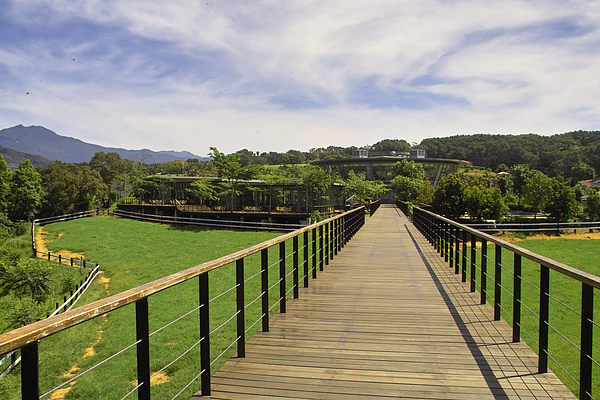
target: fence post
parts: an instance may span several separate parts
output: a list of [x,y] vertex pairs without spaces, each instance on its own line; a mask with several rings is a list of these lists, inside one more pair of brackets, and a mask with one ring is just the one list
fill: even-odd
[[329,265],[330,255],[330,222],[328,222],[323,226],[324,236],[324,253],[325,265]]
[[262,249],[261,252],[261,282],[262,300],[261,298],[262,306],[262,332],[269,332],[269,302],[268,293],[269,289],[268,284],[268,249]]
[[244,258],[236,260],[236,290],[237,316],[237,355],[241,358],[245,357],[245,313],[244,296],[245,290],[244,283]]
[[150,400],[150,364],[149,341],[148,298],[143,298],[135,302],[136,316],[136,338],[139,342],[136,347],[137,357],[137,376],[139,388],[138,389],[138,400]]
[[315,279],[317,278],[317,228],[313,228],[312,233],[312,278]]
[[548,368],[548,329],[549,307],[549,268],[543,265],[540,265],[540,291],[539,324],[539,341],[538,339],[539,346],[538,369],[538,373],[546,373]]
[[586,283],[582,283],[581,332],[580,374],[580,399],[588,400],[592,398],[591,394],[592,390],[592,369],[593,333],[594,323],[593,325],[594,288]]
[[293,296],[296,300],[299,296],[299,256],[298,251],[299,253],[298,234],[292,238],[293,248]]
[[471,257],[470,262],[471,260],[470,267],[470,292],[475,292],[476,287],[475,286],[476,263],[476,253],[477,237],[473,234],[471,234]]
[[280,286],[280,313],[286,313],[286,279],[285,246],[285,241],[279,243],[279,252]]
[[324,248],[323,225],[319,225],[319,246],[320,250],[319,255],[320,260],[319,261],[319,270],[323,272],[324,260]]
[[21,358],[22,362],[21,371],[21,385],[22,399],[26,400],[39,398],[39,371],[38,366],[39,362],[38,347],[38,342],[36,341],[26,345],[21,348]]
[[466,282],[467,259],[467,246],[468,232],[465,230],[463,230],[462,236],[462,273],[461,280],[462,282]]
[[513,342],[519,342],[520,340],[521,307],[521,283],[522,285],[521,276],[522,272],[521,261],[522,263],[521,256],[518,254],[514,253],[513,270]]
[[449,267],[452,268],[454,263],[454,238],[452,234],[453,230],[453,226],[451,224],[447,224],[448,249],[449,253],[448,255],[447,253],[446,261],[449,261]]
[[455,270],[455,274],[459,274],[460,272],[460,237],[461,237],[459,228],[455,226],[455,244],[456,242],[455,249],[455,257],[454,255],[455,263],[455,267],[454,265]]
[[499,244],[495,244],[495,270],[494,285],[495,289],[494,294],[494,320],[500,320],[501,316],[501,279],[502,259],[501,261],[502,253],[502,248]]
[[309,235],[307,230],[303,234],[303,248],[304,270],[304,287],[308,287],[309,283],[309,277],[308,279],[309,271],[309,240],[308,242]]
[[487,240],[482,238],[481,243],[482,248],[481,251],[481,288],[480,292],[481,296],[480,300],[480,304],[486,304],[487,288]]
[[201,381],[201,392],[203,396],[210,396],[211,392],[211,384],[210,341],[210,337],[209,290],[209,280],[208,273],[199,274],[199,301],[200,333],[201,343],[200,341]]

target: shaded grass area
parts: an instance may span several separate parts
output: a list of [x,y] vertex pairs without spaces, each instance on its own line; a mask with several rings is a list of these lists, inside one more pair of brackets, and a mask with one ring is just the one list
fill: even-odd
[[[549,367],[575,394],[579,396],[579,353],[581,326],[581,283],[556,271],[550,270],[549,339]],[[535,237],[514,244],[583,271],[600,276],[600,241],[592,239],[546,238]],[[539,331],[540,266],[531,261],[522,258],[522,277],[521,338],[533,349],[539,353],[538,339]],[[514,263],[513,253],[503,249],[500,256],[501,264],[501,315],[509,324],[513,324],[513,293]],[[487,292],[486,301],[490,304],[494,305],[495,265],[495,245],[487,245]],[[600,394],[600,367],[594,363],[592,369],[593,379],[592,395],[596,397]],[[593,332],[594,357],[597,363],[600,359],[600,328],[596,325]],[[481,291],[481,248],[478,246],[476,254],[477,269],[475,275],[477,291]],[[594,294],[594,313],[596,324],[600,322],[600,290],[595,289]],[[469,245],[467,252],[467,281],[470,281],[471,249]]]
[[[44,228],[56,241],[47,244],[50,251],[66,250],[83,253],[88,260],[100,264],[103,274],[94,283],[81,301],[87,303],[140,285],[173,273],[276,237],[280,233],[222,231],[161,225],[108,217],[94,217],[49,225]],[[40,390],[42,394],[102,360],[113,355],[135,342],[135,305],[130,305],[47,338],[40,343]],[[152,396],[156,398],[172,398],[200,372],[199,346],[184,354],[199,338],[198,310],[194,310],[179,321],[152,335],[150,340],[151,374],[156,373],[180,356],[182,357],[153,379]],[[64,398],[87,398],[120,399],[136,386],[136,351],[134,347],[65,387],[69,389]],[[198,279],[193,279],[149,297],[149,320],[151,333],[198,307]],[[235,290],[211,302],[211,332],[235,314]],[[235,286],[235,265],[227,265],[209,273],[210,297],[214,297]],[[235,340],[235,318],[211,335],[211,354],[214,359]],[[260,294],[260,275],[247,282],[246,303],[250,302]],[[247,279],[260,270],[260,255],[246,258],[245,275]],[[259,300],[246,310],[246,327],[253,324],[261,314]],[[15,374],[12,378],[10,398],[20,398],[19,377]],[[271,284],[275,283],[280,275],[278,262],[270,268],[269,279]],[[213,373],[235,350],[235,345],[220,359],[215,361],[212,367]],[[179,398],[188,398],[200,387],[197,380]],[[277,303],[278,289],[270,293],[270,305]],[[277,247],[269,250],[269,260],[275,260],[278,254]],[[260,327],[258,322],[245,336],[249,337]],[[291,278],[287,278],[286,286],[291,289]],[[291,252],[291,241],[286,246],[287,253]],[[287,270],[291,271],[291,260],[286,263]]]

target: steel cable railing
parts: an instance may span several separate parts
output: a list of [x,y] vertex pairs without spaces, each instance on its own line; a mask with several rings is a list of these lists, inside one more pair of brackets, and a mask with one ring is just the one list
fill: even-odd
[[[600,326],[593,318],[594,302],[600,287],[600,278],[531,252],[468,226],[462,225],[419,208],[414,207],[412,217],[413,223],[450,266],[454,267],[457,274],[462,272],[462,282],[470,281],[471,291],[480,290],[482,303],[489,301],[494,304],[494,319],[505,318],[513,326],[513,341],[520,341],[521,333],[525,334],[527,342],[538,350],[538,372],[547,372],[549,360],[558,368],[557,375],[573,381],[575,385],[566,384],[583,399],[594,399],[592,392],[599,390],[600,364],[592,355],[594,344],[593,331]],[[559,286],[580,284],[581,295],[568,301],[558,295],[564,293]],[[502,262],[502,252],[513,253],[513,265]],[[579,321],[580,329],[571,329],[572,321]],[[488,247],[495,247],[495,253],[488,255]],[[507,279],[505,285],[501,278],[508,274],[511,279]],[[551,285],[550,275],[558,283]],[[462,271],[456,266],[462,260]],[[509,300],[502,299],[503,294],[508,295]],[[521,315],[523,310],[529,314]],[[528,264],[522,264],[524,258]],[[592,385],[592,376],[596,380]]]
[[[115,394],[107,397],[125,399],[137,392],[138,399],[150,398],[152,378],[173,368],[199,348],[200,368],[187,374],[191,379],[184,386],[175,388],[168,396],[175,399],[188,391],[200,379],[199,387],[203,395],[210,395],[210,375],[237,346],[238,357],[245,356],[245,341],[261,321],[263,331],[269,331],[269,317],[279,305],[279,312],[285,312],[286,299],[297,296],[301,274],[306,287],[312,271],[313,279],[364,223],[364,208],[359,208],[212,261],[207,262],[112,296],[71,310],[0,336],[0,355],[20,348],[23,355],[21,374],[22,398],[39,398],[39,341],[101,315],[108,314],[130,304],[135,304],[135,324],[135,342],[46,392],[43,396],[48,396],[108,362],[119,362],[115,357],[136,346],[137,382],[133,388],[115,388]],[[161,312],[149,313],[149,298],[167,289],[173,288],[198,277],[197,300],[185,298],[182,304],[197,303],[192,308],[171,310],[175,314],[167,322]],[[176,346],[180,351],[172,359],[152,362],[155,371],[150,370],[152,349],[168,341],[163,332],[169,337],[176,336],[178,331],[171,332],[172,328],[183,329],[194,322],[188,317],[199,314],[199,323],[193,324],[199,328],[198,337]],[[235,282],[221,289],[209,298],[209,276],[225,266],[235,267]],[[247,319],[253,320],[255,313],[259,318],[246,328]],[[150,332],[149,323],[157,323],[159,327]],[[158,389],[163,397],[172,389]],[[132,329],[123,325],[122,330]]]

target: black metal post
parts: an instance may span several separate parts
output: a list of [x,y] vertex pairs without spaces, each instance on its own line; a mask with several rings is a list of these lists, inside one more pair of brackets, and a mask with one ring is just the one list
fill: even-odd
[[447,256],[447,261],[449,261],[449,267],[452,268],[454,263],[454,238],[452,234],[453,230],[453,226],[449,224],[447,226],[447,230],[449,254]]
[[139,342],[136,347],[137,355],[137,376],[139,386],[138,390],[138,400],[150,400],[150,364],[149,341],[148,298],[143,298],[135,302],[136,314],[136,338]]
[[460,231],[458,227],[456,227],[455,230],[455,243],[456,241],[455,250],[455,257],[454,255],[455,264],[454,269],[455,267],[455,274],[459,274],[460,272]]
[[262,249],[261,252],[261,273],[262,309],[262,332],[269,332],[269,298],[268,293],[269,289],[268,284],[268,249]]
[[464,229],[462,235],[463,236],[462,241],[462,271],[461,280],[462,282],[466,282],[467,267],[467,246],[468,232]]
[[329,265],[330,255],[330,250],[330,222],[329,222],[325,224],[323,228],[324,232],[324,249],[325,265]]
[[38,367],[39,363],[38,346],[38,341],[31,342],[33,343],[28,344],[21,348],[21,391],[22,399],[27,400],[39,399],[39,371]]
[[323,229],[323,225],[319,225],[319,250],[320,248],[319,257],[320,257],[319,264],[319,270],[323,272],[324,260],[324,244]]
[[475,278],[476,272],[476,250],[477,238],[475,235],[471,234],[471,252],[470,267],[471,265],[470,272],[470,290],[471,292],[475,292],[476,288],[475,282],[476,276]]
[[199,276],[199,289],[200,323],[200,334],[201,340],[200,345],[201,377],[201,392],[203,396],[210,396],[211,392],[211,377],[210,342],[209,307],[209,286],[208,273],[204,273]]
[[522,264],[521,255],[514,253],[513,270],[513,342],[519,342],[520,340],[521,309],[521,283],[522,285],[521,277],[522,271],[521,262]]
[[315,227],[312,231],[312,278],[315,279],[317,278],[317,230]]
[[308,231],[303,232],[303,241],[304,247],[303,247],[304,269],[304,287],[308,287],[309,285],[309,276],[308,278],[309,272],[309,244],[308,240],[309,236]]
[[481,248],[481,285],[480,294],[481,292],[480,304],[486,304],[487,288],[487,240],[483,239],[481,241],[482,250]]
[[237,315],[237,356],[241,358],[245,357],[245,308],[244,299],[245,293],[244,270],[244,258],[236,260],[236,293]]
[[299,253],[298,255],[299,249],[299,241],[298,236],[294,236],[292,240],[293,246],[293,296],[296,300],[299,296]]
[[502,265],[502,248],[499,244],[495,244],[495,266],[494,289],[495,287],[494,296],[494,320],[500,320],[501,316],[501,287]]
[[539,319],[539,338],[538,373],[546,373],[548,369],[548,337],[549,299],[549,268],[543,265],[540,265],[540,296]]
[[592,398],[592,369],[593,333],[594,323],[593,325],[594,288],[586,283],[582,283],[581,332],[580,372],[580,399],[588,400]]
[[279,255],[280,289],[280,294],[279,298],[280,304],[280,313],[286,313],[286,274],[285,251],[285,241],[279,243]]

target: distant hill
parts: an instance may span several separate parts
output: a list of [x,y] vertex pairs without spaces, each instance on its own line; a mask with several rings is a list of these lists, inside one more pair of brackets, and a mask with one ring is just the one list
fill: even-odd
[[147,149],[137,150],[128,150],[120,148],[113,148],[87,143],[75,138],[61,136],[42,126],[28,126],[18,125],[13,127],[0,130],[0,146],[20,152],[42,157],[52,161],[56,160],[71,163],[89,162],[96,152],[117,152],[123,159],[138,160],[147,164],[162,163],[168,161],[181,160],[185,161],[191,158],[203,160],[209,160],[205,157],[200,157],[189,152],[165,151],[156,152]]
[[9,169],[14,171],[19,165],[23,159],[28,159],[34,167],[42,166],[41,167],[48,165],[52,160],[41,156],[20,152],[12,149],[0,146],[0,153],[4,158]]

